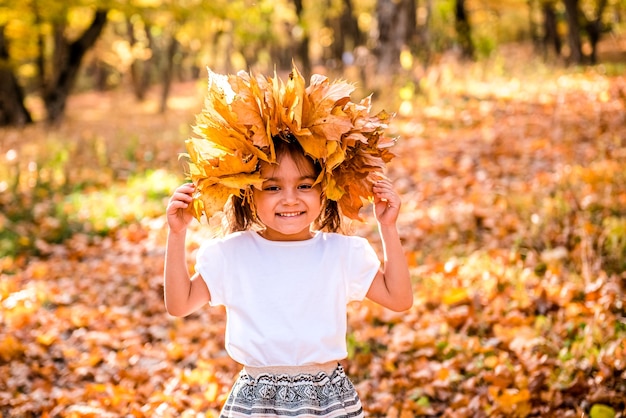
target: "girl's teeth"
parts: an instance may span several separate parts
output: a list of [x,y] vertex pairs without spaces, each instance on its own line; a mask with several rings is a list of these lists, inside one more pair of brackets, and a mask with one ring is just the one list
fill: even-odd
[[289,213],[283,213],[279,214],[279,216],[286,217],[291,217],[296,216],[300,214],[300,212],[291,212]]

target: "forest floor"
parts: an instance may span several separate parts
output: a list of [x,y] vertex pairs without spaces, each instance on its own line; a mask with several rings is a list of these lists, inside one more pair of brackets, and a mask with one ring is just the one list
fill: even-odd
[[[404,200],[399,226],[414,282],[415,307],[398,315],[366,301],[349,306],[349,357],[343,363],[362,397],[367,417],[625,417],[626,411],[626,77],[607,73],[599,67],[578,70],[538,67],[516,73],[505,63],[495,60],[469,67],[450,60],[411,76],[413,91],[390,105],[400,109],[389,130],[399,138],[389,172]],[[224,353],[224,311],[208,307],[186,318],[173,318],[164,311],[162,277],[166,225],[163,212],[169,193],[183,178],[177,156],[201,107],[202,83],[176,84],[167,114],[157,115],[154,100],[139,104],[126,92],[85,93],[71,97],[67,120],[54,131],[38,126],[0,132],[0,153],[4,157],[1,226],[21,234],[17,244],[33,250],[0,258],[0,417],[215,417],[240,368]],[[201,241],[214,234],[216,226],[194,224],[188,238],[189,266]],[[365,222],[351,225],[379,249],[375,226],[366,207]],[[31,214],[19,218],[20,209]],[[2,248],[12,245],[7,237]]]

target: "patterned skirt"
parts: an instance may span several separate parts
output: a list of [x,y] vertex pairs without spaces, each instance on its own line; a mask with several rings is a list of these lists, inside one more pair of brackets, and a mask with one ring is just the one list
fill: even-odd
[[252,417],[319,417],[332,418],[363,417],[363,409],[357,393],[352,383],[346,375],[340,364],[330,375],[324,372],[320,372],[314,375],[310,374],[272,374],[264,373],[254,377],[247,373],[244,368],[235,383],[219,417],[221,418]]

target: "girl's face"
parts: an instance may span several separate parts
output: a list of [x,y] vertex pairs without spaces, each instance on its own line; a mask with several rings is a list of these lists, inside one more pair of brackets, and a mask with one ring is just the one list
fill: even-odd
[[261,234],[266,239],[277,241],[289,241],[304,240],[312,238],[311,225],[319,216],[321,209],[321,184],[314,185],[316,177],[312,163],[307,160],[306,164],[297,164],[289,154],[284,154],[277,165],[262,163],[260,172],[262,177],[267,179],[259,190],[254,188],[253,195],[256,208],[256,215],[266,228]]

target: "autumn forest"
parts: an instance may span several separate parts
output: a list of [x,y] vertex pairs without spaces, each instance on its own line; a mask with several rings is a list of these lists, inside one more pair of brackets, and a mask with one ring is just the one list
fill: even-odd
[[[342,362],[362,398],[366,417],[563,417],[626,418],[626,35],[626,3],[620,1],[364,0],[192,1],[2,1],[0,9],[0,417],[216,417],[240,368],[224,350],[225,311],[208,307],[183,319],[167,315],[163,301],[164,246],[167,229],[164,211],[171,192],[186,178],[180,155],[207,93],[206,67],[225,74],[242,70],[286,76],[295,62],[307,80],[316,72],[353,83],[355,102],[371,94],[374,109],[392,114],[387,134],[397,139],[386,173],[402,196],[399,229],[410,269],[415,302],[410,311],[396,314],[367,301],[348,306],[348,358]],[[186,242],[190,270],[199,245],[220,230],[220,215],[193,223]],[[366,237],[377,250],[380,246],[370,205],[365,201],[361,221],[349,221],[350,232]]]

